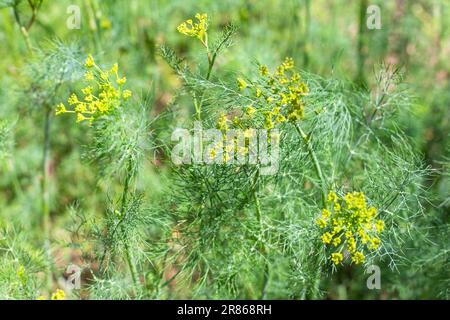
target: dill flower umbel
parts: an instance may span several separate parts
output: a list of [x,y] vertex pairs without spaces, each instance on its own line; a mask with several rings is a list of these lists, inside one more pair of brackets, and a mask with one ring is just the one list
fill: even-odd
[[353,263],[358,264],[365,262],[364,250],[374,251],[378,249],[381,243],[379,235],[384,229],[384,221],[377,218],[378,214],[376,208],[367,206],[366,198],[363,192],[354,192],[345,194],[343,197],[339,197],[335,192],[331,191],[327,197],[327,208],[323,209],[320,216],[316,220],[317,225],[324,230],[321,238],[323,243],[328,246],[336,248],[336,252],[331,254],[331,261],[336,265],[340,263],[343,259],[343,252],[348,252]]
[[[50,299],[53,300],[65,300],[65,292],[63,290],[59,289],[58,289],[53,293],[52,294]],[[37,297],[36,300],[47,300],[47,297],[43,295],[41,295]]]
[[194,23],[192,19],[189,19],[182,23],[177,27],[178,32],[191,37],[195,37],[199,39],[205,47],[208,47],[208,38],[207,34],[208,22],[208,18],[206,13],[202,14],[198,13],[194,16],[198,22]]
[[[220,150],[228,145],[226,139],[226,132],[231,129],[237,129],[244,130],[245,134],[245,147],[236,148],[235,153],[245,156],[249,153],[249,139],[252,137],[248,134],[253,129],[263,129],[270,130],[274,129],[279,125],[286,122],[300,120],[303,116],[303,111],[304,105],[302,99],[308,94],[309,90],[307,84],[302,82],[299,74],[292,71],[294,67],[294,62],[292,58],[286,58],[283,63],[278,66],[275,72],[271,74],[266,66],[259,65],[259,79],[252,81],[238,77],[236,81],[238,89],[244,94],[248,94],[257,103],[232,110],[227,113],[221,113],[216,122],[216,128],[222,131],[224,138],[224,142],[220,145],[216,146],[216,150],[209,153],[211,158],[221,153],[226,163],[229,160],[227,150]],[[269,136],[266,142],[270,142]]]
[[269,130],[287,121],[297,121],[303,119],[304,115],[304,106],[303,97],[309,94],[309,89],[306,83],[302,81],[300,74],[294,71],[294,60],[288,57],[275,69],[274,73],[270,73],[267,66],[260,65],[258,69],[260,78],[253,82],[244,80],[243,78],[237,78],[238,90],[245,91],[258,101],[260,106],[269,105],[269,110],[266,108],[261,112],[264,118],[264,127]]
[[84,66],[86,70],[84,81],[86,85],[79,94],[75,93],[71,94],[67,101],[68,105],[72,108],[68,108],[63,102],[56,106],[55,113],[57,115],[68,113],[76,113],[76,123],[87,120],[91,123],[100,116],[107,115],[123,105],[125,101],[131,97],[132,92],[122,88],[126,82],[126,77],[119,76],[118,64],[116,62],[110,70],[105,70],[99,67],[95,62],[91,54],[87,56]]
[[52,294],[51,299],[52,300],[64,300],[65,298],[65,292],[63,290],[59,289],[58,289]]

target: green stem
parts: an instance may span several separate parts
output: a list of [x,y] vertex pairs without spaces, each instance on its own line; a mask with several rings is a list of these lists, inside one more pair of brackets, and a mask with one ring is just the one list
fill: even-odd
[[[127,202],[127,198],[130,182],[132,178],[131,165],[131,161],[130,161],[127,169],[127,173],[124,186],[122,197],[121,210],[121,214],[123,215],[126,213],[124,213],[126,206]],[[130,250],[128,242],[125,241],[125,246],[126,260],[129,267],[131,276],[136,289],[138,284],[136,275],[137,273]],[[123,231],[123,225],[122,227],[122,233]]]
[[311,15],[310,0],[305,0],[305,22],[304,51],[304,67],[307,68],[309,63],[309,41],[310,35]]
[[98,25],[95,13],[95,6],[92,0],[85,0],[84,2],[87,10],[88,16],[88,21],[89,27],[92,32],[91,33],[92,39],[94,43],[95,47],[97,51],[101,51],[100,40],[99,38]]
[[12,8],[13,10],[14,17],[18,25],[22,35],[24,39],[28,50],[31,56],[33,53],[33,51],[31,43],[28,32],[36,20],[37,15],[39,10],[42,3],[42,0],[36,3],[36,4],[29,0],[28,3],[30,8],[32,12],[32,14],[28,22],[29,23],[23,24],[17,7],[18,3],[14,4]]
[[[206,48],[208,52],[207,54],[208,60],[208,69],[206,77],[206,80],[209,80],[211,75],[212,69],[214,65],[217,54],[217,52],[211,55],[209,52],[209,49],[206,43]],[[203,103],[204,95],[204,91],[201,96],[199,102],[197,99],[194,94],[194,105],[196,112],[197,118],[200,122],[201,120],[201,111]]]
[[12,6],[14,17],[19,27],[21,33],[23,37],[28,50],[30,54],[31,56],[33,52],[32,47],[28,33],[28,31],[26,27],[22,25],[21,19],[16,5]]
[[303,140],[307,148],[309,154],[313,162],[317,176],[318,176],[321,182],[322,198],[322,205],[325,206],[326,200],[327,189],[327,185],[321,169],[321,167],[315,152],[310,142],[310,141],[309,137],[305,134],[301,128],[298,123],[295,123],[295,127],[297,131]]
[[[264,266],[263,279],[261,287],[261,294],[260,299],[266,299],[266,291],[269,279],[269,264],[267,260],[267,248],[262,238],[263,236],[262,216],[261,211],[260,203],[259,199],[257,195],[257,188],[254,188],[252,192],[253,197],[255,205],[255,210],[256,218],[258,222],[259,226],[259,231],[261,239],[260,246],[260,251],[263,256],[264,262]],[[254,184],[256,186],[259,178],[259,170],[256,176]]]
[[211,56],[210,52],[209,54],[208,52],[208,69],[207,73],[206,80],[209,80],[211,75],[212,69],[214,65],[217,53],[216,55],[216,53]]
[[[295,123],[295,127],[297,131],[303,140],[305,144],[309,154],[313,162],[317,176],[319,177],[321,184],[322,203],[322,207],[325,207],[326,203],[327,185],[324,177],[322,171],[321,167],[313,147],[312,146],[309,138],[303,131],[298,123]],[[319,291],[320,283],[321,267],[319,262],[317,262],[317,271],[314,280],[312,292],[312,299],[316,299]]]
[[360,0],[359,11],[359,26],[357,48],[358,53],[357,60],[358,69],[357,70],[357,81],[359,85],[366,86],[367,82],[365,76],[364,69],[365,63],[367,56],[365,52],[366,48],[366,34],[365,30],[366,26],[365,24],[366,20],[366,12],[368,5],[368,0]]
[[[50,145],[50,137],[51,115],[51,109],[47,108],[44,119],[44,143],[43,152],[42,169],[43,175],[41,184],[42,200],[42,212],[43,216],[42,218],[44,233],[44,246],[47,257],[51,266],[50,240],[50,204],[49,187],[48,189],[49,181],[49,167]],[[47,278],[47,285],[51,288],[52,271],[50,267],[48,271]]]

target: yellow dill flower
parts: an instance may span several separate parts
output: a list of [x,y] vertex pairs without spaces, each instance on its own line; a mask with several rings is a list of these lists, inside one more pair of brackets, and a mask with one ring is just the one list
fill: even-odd
[[327,232],[323,234],[321,238],[322,238],[322,242],[326,244],[327,244],[331,243],[332,237],[332,235],[328,232]]
[[381,233],[383,231],[385,226],[384,221],[380,220],[377,220],[375,224],[375,226],[377,233]]
[[[302,97],[307,88],[306,84],[301,82],[293,83],[290,76],[292,72],[290,70],[293,66],[293,60],[288,58],[282,64],[277,67],[275,72],[270,73],[267,67],[263,65],[258,65],[260,77],[255,80],[247,80],[242,77],[236,77],[237,86],[240,91],[250,88],[252,90],[246,90],[244,94],[252,96],[254,100],[258,99],[258,109],[252,106],[245,108],[245,117],[238,122],[230,121],[234,126],[244,130],[247,125],[255,125],[270,130],[288,121],[295,121],[303,118],[304,110],[304,105],[302,101]],[[218,123],[226,124],[223,120],[219,119]],[[224,127],[220,124],[219,127]]]
[[288,70],[294,68],[294,60],[290,57],[286,57],[282,65],[285,70]]
[[52,294],[51,299],[52,300],[64,300],[65,298],[65,292],[63,290],[59,289],[58,289]]
[[230,153],[225,152],[223,155],[223,161],[226,163],[230,161],[231,159],[230,155],[228,154]]
[[334,237],[332,244],[333,242],[333,244],[336,248],[341,242],[341,238],[339,237],[335,238]]
[[357,252],[356,252],[352,255],[351,256],[352,261],[356,264],[359,264],[365,261],[365,257],[363,253],[359,251]]
[[36,300],[47,300],[45,296],[41,295],[37,297]]
[[16,272],[16,274],[19,278],[23,279],[25,275],[25,267],[22,265],[20,265],[20,266]]
[[377,214],[377,212],[376,208],[372,207],[370,207],[367,212],[369,218],[375,218]]
[[330,217],[331,213],[328,209],[323,209],[322,212],[322,216],[324,219],[328,219]]
[[103,81],[107,81],[108,80],[110,75],[108,71],[101,71],[100,73],[100,77]]
[[333,207],[335,212],[339,212],[341,209],[341,205],[339,203],[335,203]]
[[342,230],[342,226],[338,225],[334,226],[333,229],[332,234],[337,234]]
[[327,201],[330,202],[336,202],[337,200],[337,196],[335,192],[334,191],[330,191],[327,196]]
[[79,101],[77,95],[74,93],[72,93],[68,100],[69,105],[74,105],[78,103],[79,103]]
[[332,253],[331,258],[332,262],[336,265],[338,265],[343,259],[343,257],[342,253],[338,252],[339,253]]
[[178,32],[191,37],[195,37],[199,39],[206,47],[208,46],[207,39],[208,18],[206,13],[201,14],[197,13],[195,17],[198,22],[194,23],[191,18],[182,23],[177,27]]
[[301,78],[299,73],[294,73],[291,78],[291,82],[295,83],[299,81]]
[[275,75],[278,77],[283,77],[285,73],[285,69],[283,65],[281,65],[277,67],[276,70]]
[[259,72],[261,76],[265,76],[269,75],[269,71],[267,66],[263,65],[260,65],[259,68]]
[[252,106],[248,106],[246,109],[246,114],[250,117],[252,117],[256,111],[256,109]]
[[239,90],[241,90],[241,91],[245,89],[248,85],[245,80],[241,78],[237,78],[238,86]]
[[316,221],[316,222],[320,228],[324,228],[328,225],[327,224],[326,220],[322,219],[323,218],[318,218]]
[[370,250],[374,250],[378,249],[379,246],[381,242],[379,238],[378,238],[375,237],[370,239],[370,243],[368,247],[369,247]]
[[130,96],[131,98],[132,92],[129,90],[124,90],[122,94],[122,95],[124,99],[128,99]]
[[111,73],[117,75],[118,73],[118,63],[114,63],[110,71]]
[[[118,70],[118,65],[116,62],[109,71],[103,69],[96,65],[91,55],[89,55],[86,60],[85,65],[86,71],[84,79],[87,85],[81,89],[81,93],[85,96],[80,100],[76,93],[72,93],[67,101],[70,106],[74,106],[72,110],[67,110],[64,104],[57,105],[55,112],[57,116],[64,113],[76,113],[76,123],[86,120],[93,121],[100,116],[111,113],[123,104],[132,94],[131,90],[122,90],[122,86],[126,83],[126,77],[119,77]],[[115,77],[115,82],[110,78]]]
[[74,109],[75,112],[78,113],[87,113],[87,107],[85,103],[79,102],[81,103],[78,103]]
[[286,121],[286,119],[282,114],[278,114],[276,118],[275,117],[275,121],[279,124],[282,123]]
[[257,98],[261,97],[262,93],[261,89],[259,88],[254,89],[256,90],[255,95]]
[[94,76],[93,72],[89,71],[88,70],[85,74],[85,79],[86,81],[90,81],[94,80]]
[[87,119],[82,113],[77,113],[77,117],[76,122],[79,123]]
[[364,250],[376,250],[382,242],[376,234],[382,232],[384,228],[384,222],[381,220],[375,220],[376,214],[376,208],[367,206],[367,202],[364,193],[360,192],[354,192],[348,193],[341,197],[334,192],[330,192],[327,197],[327,204],[333,204],[333,210],[332,212],[325,208],[323,210],[331,223],[326,225],[323,229],[322,241],[326,244],[337,246],[343,243],[342,249],[346,250],[352,254],[352,260],[356,265],[365,261]]
[[356,240],[352,237],[348,237],[347,240],[347,248],[350,253],[352,253],[356,251]]
[[55,115],[57,115],[62,114],[67,112],[65,105],[63,103],[59,103],[61,104],[58,104],[55,111]]
[[359,232],[361,242],[362,244],[366,244],[369,240],[370,238],[364,231],[360,233]]
[[103,29],[107,30],[111,29],[112,25],[111,21],[107,18],[105,17],[101,19],[100,23],[100,27]]
[[216,148],[211,148],[209,151],[209,156],[211,160],[215,159],[217,155],[217,153]]
[[89,54],[85,61],[85,67],[88,68],[92,68],[95,64],[95,62],[91,54]]
[[217,128],[220,130],[228,130],[228,119],[225,113],[222,113],[218,120],[217,124]]
[[93,88],[90,86],[88,86],[82,89],[81,90],[83,94],[88,95],[92,94]]
[[91,94],[87,95],[84,97],[84,99],[87,103],[88,102],[92,102],[94,98],[95,97]]
[[120,86],[126,83],[126,77],[122,77],[124,78],[120,78],[116,80],[117,84]]
[[344,221],[338,218],[336,219],[332,219],[332,222],[335,229],[336,227],[336,230],[340,230],[342,229],[344,225]]
[[274,107],[272,110],[272,115],[278,115],[280,112],[280,107]]
[[272,116],[272,114],[271,112],[267,112],[265,116],[265,124],[264,128],[268,130],[273,129],[274,127]]
[[303,113],[299,112],[296,110],[293,111],[288,114],[288,118],[290,121],[294,121],[294,122],[302,119],[303,117]]

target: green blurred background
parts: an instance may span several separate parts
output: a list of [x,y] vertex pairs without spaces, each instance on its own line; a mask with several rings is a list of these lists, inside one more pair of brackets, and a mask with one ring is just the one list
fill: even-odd
[[[402,68],[405,80],[414,96],[409,109],[400,111],[400,125],[412,139],[428,165],[438,171],[426,182],[433,195],[429,200],[431,222],[437,224],[448,223],[450,180],[448,171],[450,122],[450,2],[443,0],[346,1],[342,0],[230,0],[226,1],[202,0],[146,1],[128,0],[108,1],[86,0],[44,1],[28,33],[31,46],[46,48],[50,40],[78,44],[84,54],[93,53],[107,63],[118,62],[134,92],[143,97],[150,97],[154,106],[150,116],[157,115],[170,105],[181,85],[166,63],[157,55],[157,46],[167,44],[188,61],[200,61],[200,44],[176,32],[176,25],[199,12],[209,13],[210,30],[218,30],[232,21],[239,28],[235,43],[217,62],[216,76],[250,72],[256,60],[273,67],[287,56],[293,57],[298,68],[326,77],[354,81],[355,85],[372,90],[375,81],[374,70],[379,63],[394,64]],[[10,156],[0,160],[0,223],[15,225],[26,234],[30,247],[39,236],[38,219],[34,213],[39,210],[40,176],[35,173],[41,169],[42,129],[43,123],[38,108],[20,94],[20,88],[26,84],[22,70],[31,57],[11,7],[12,0],[2,0],[0,6],[0,125],[11,128],[13,139],[0,141],[0,146],[10,151]],[[106,190],[106,186],[98,185],[91,164],[80,161],[82,145],[88,141],[82,127],[71,125],[73,119],[61,118],[54,122],[51,165],[55,183],[51,192],[51,215],[54,226],[53,236],[56,244],[71,241],[71,233],[66,230],[71,223],[68,206],[77,201],[82,208],[102,208],[106,196],[99,191]],[[441,244],[431,245],[423,259],[422,273],[416,276],[414,271],[403,270],[394,293],[369,292],[356,286],[352,280],[363,275],[352,273],[356,270],[344,270],[331,279],[329,298],[421,298],[448,297],[448,231],[436,236]],[[164,189],[164,180],[152,169],[154,160],[150,154],[146,160],[148,168],[142,180],[155,196]],[[55,260],[62,269],[69,261],[76,262],[81,259],[75,250],[56,245]],[[366,9],[370,5],[378,5],[381,11],[381,29],[368,29]],[[69,29],[66,23],[71,14],[66,11],[69,5],[79,6],[81,13],[81,29]],[[26,1],[17,1],[17,8],[24,24],[33,16]],[[425,242],[417,241],[404,246],[422,246]],[[433,247],[439,253],[437,259]]]

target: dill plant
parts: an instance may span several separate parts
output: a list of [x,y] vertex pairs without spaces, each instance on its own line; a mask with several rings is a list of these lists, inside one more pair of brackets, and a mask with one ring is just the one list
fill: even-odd
[[[260,113],[263,119],[252,122],[254,126],[272,129],[276,123],[282,131],[281,144],[280,169],[275,176],[259,176],[259,166],[243,165],[188,165],[173,169],[177,183],[172,201],[176,208],[174,220],[178,245],[171,248],[172,261],[178,271],[175,276],[193,289],[192,297],[275,298],[288,296],[293,298],[320,297],[323,293],[320,282],[327,274],[338,271],[341,263],[370,265],[376,261],[387,261],[393,269],[400,258],[400,247],[405,235],[400,226],[407,224],[409,231],[414,230],[415,212],[420,206],[419,192],[423,178],[427,172],[399,128],[394,125],[396,112],[400,106],[407,105],[407,93],[402,89],[397,70],[382,66],[376,76],[379,85],[376,93],[368,92],[336,79],[325,79],[305,72],[295,73],[290,80],[284,72],[293,67],[293,60],[287,59],[272,76],[264,65],[259,65],[258,81],[248,75],[235,77],[237,82],[219,79],[192,70],[167,47],[162,47],[161,54],[181,78],[187,93],[192,96],[196,118],[203,121],[204,126],[224,128],[227,123],[239,125],[243,117]],[[313,222],[326,204],[334,191],[343,196],[356,190],[372,206],[368,214],[377,215],[376,232],[387,231],[370,241],[371,253],[357,252],[349,262],[346,257],[348,250],[330,255],[325,246],[331,239],[321,237],[320,227]],[[184,34],[205,39],[200,23],[189,29],[183,23],[177,30]],[[296,98],[293,85],[288,83],[301,80],[301,101]],[[367,244],[367,236],[361,228],[362,243]],[[200,94],[202,104],[200,109],[197,98]]]
[[48,261],[47,287],[50,288],[54,271],[52,265],[52,260],[50,251],[51,231],[51,201],[52,179],[50,171],[52,130],[53,106],[57,98],[61,85],[77,76],[79,69],[77,62],[79,52],[76,45],[68,46],[63,43],[55,40],[44,45],[39,49],[36,48],[32,57],[31,56],[23,69],[24,80],[17,92],[23,101],[27,101],[25,111],[32,115],[38,115],[42,120],[42,129],[43,137],[41,153],[42,158],[41,167],[41,187],[40,191],[41,195],[41,214],[40,223],[44,231],[44,245]]
[[[97,274],[91,274],[94,278],[90,292],[92,298],[107,298],[106,294],[115,295],[111,293],[115,291],[119,298],[145,296],[145,283],[141,282],[142,269],[139,263],[145,259],[145,227],[152,222],[143,206],[145,193],[137,187],[136,181],[140,171],[145,152],[150,151],[149,123],[146,117],[148,113],[148,101],[131,100],[131,90],[121,88],[127,82],[125,77],[118,77],[118,63],[114,63],[111,69],[105,69],[98,65],[89,54],[84,63],[84,80],[87,86],[81,89],[83,96],[79,98],[74,92],[70,96],[67,103],[74,108],[69,110],[63,102],[56,105],[55,114],[60,115],[76,113],[76,124],[87,126],[91,132],[89,143],[85,146],[84,159],[98,168],[98,184],[106,187],[107,197],[106,211],[102,219],[76,211],[78,215],[74,222],[79,225],[77,232],[94,241],[96,258],[99,262]],[[117,277],[122,274],[122,263],[127,266],[132,283],[121,284],[121,289],[117,291]],[[115,186],[118,184],[122,187],[118,190]],[[108,290],[105,286],[111,286]]]
[[[24,123],[0,119],[0,161],[2,186],[14,186],[0,199],[14,223],[0,221],[0,296],[7,298],[44,299],[87,298],[92,299],[243,298],[247,299],[340,297],[341,280],[354,277],[351,287],[356,296],[378,297],[365,289],[365,268],[373,263],[382,267],[385,290],[396,297],[448,297],[448,277],[442,272],[447,266],[448,159],[442,159],[442,172],[427,167],[413,142],[402,129],[406,111],[414,106],[400,70],[386,64],[376,67],[372,80],[359,63],[358,75],[373,86],[371,90],[333,76],[324,77],[299,69],[291,58],[277,60],[276,50],[262,50],[258,61],[246,63],[254,57],[247,52],[248,45],[259,42],[254,30],[243,26],[243,34],[252,35],[250,43],[236,39],[238,29],[230,23],[217,33],[207,13],[168,27],[167,43],[176,38],[190,41],[188,46],[161,46],[159,52],[181,82],[165,111],[156,111],[148,106],[164,104],[155,97],[166,71],[155,56],[158,33],[165,28],[161,15],[178,8],[178,4],[148,9],[123,3],[110,10],[95,1],[86,2],[89,18],[89,36],[86,43],[93,55],[82,54],[77,46],[56,41],[42,47],[27,35],[43,1],[0,1],[12,14],[30,54],[25,57],[26,67],[13,109]],[[261,175],[262,163],[230,164],[225,154],[222,163],[175,165],[170,160],[173,144],[170,133],[181,126],[194,135],[196,122],[207,128],[215,128],[225,135],[228,131],[260,129],[280,132],[280,160],[275,175]],[[285,10],[272,12],[281,22],[263,21],[264,36],[279,44],[277,51],[295,56],[292,43],[304,48],[302,68],[316,69],[321,56],[310,52],[317,32],[310,13],[312,3],[306,1],[305,9],[282,2],[305,16],[304,40],[298,40],[297,32],[279,32],[282,26],[298,26],[298,13],[286,18]],[[33,138],[39,151],[21,158],[43,158],[42,174],[31,173],[42,186],[36,196],[19,170],[13,135],[37,121],[43,140],[31,133],[21,139]],[[62,248],[80,252],[84,270],[81,290],[61,290]],[[148,79],[135,79],[132,71],[145,73],[140,62],[148,63],[155,80],[151,93],[139,93],[139,87]],[[145,21],[130,29],[127,19],[140,10],[150,10],[152,29]],[[263,2],[243,7],[238,16],[244,23],[259,15],[255,8],[268,6]],[[56,241],[57,221],[69,224],[71,241]],[[135,65],[114,64],[108,55],[117,49]],[[226,137],[205,157],[227,152]],[[430,184],[436,177],[440,192],[437,196]],[[31,221],[25,214],[12,217],[18,211],[33,212]],[[30,194],[36,201],[26,206]],[[233,56],[239,57],[241,64],[234,64]],[[249,146],[238,151],[247,155]],[[43,238],[41,223],[47,224]],[[13,96],[5,94],[0,89],[0,98]],[[83,165],[72,166],[82,158]],[[29,171],[39,167],[32,162]],[[67,223],[67,212],[74,220]],[[269,11],[277,7],[271,2]]]

